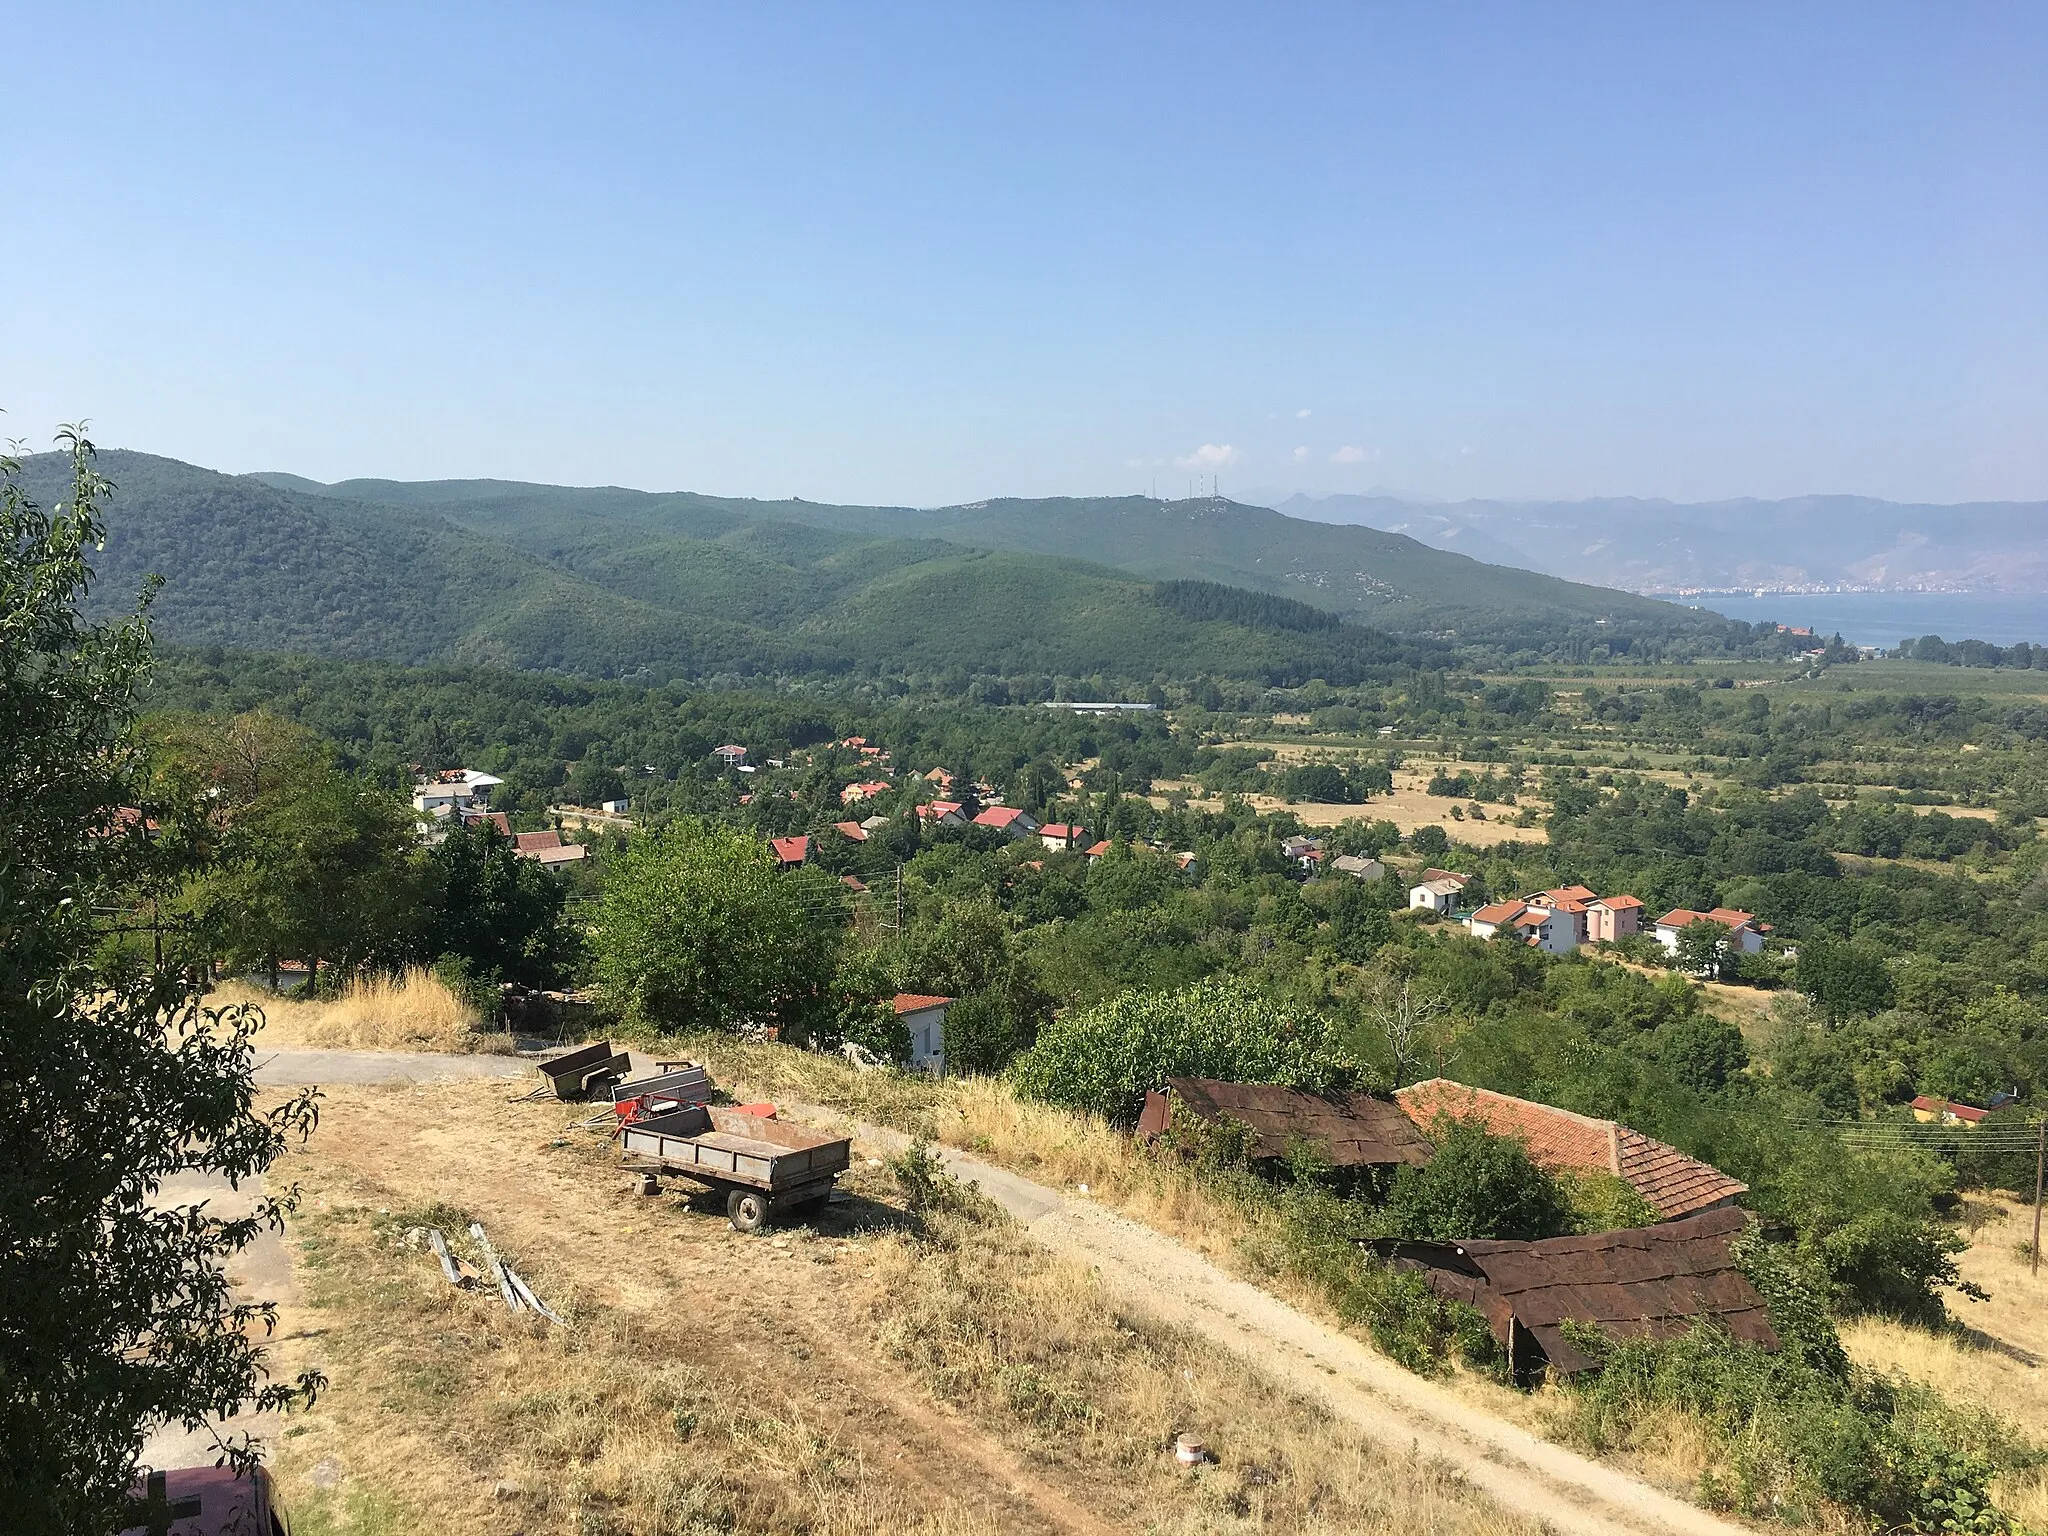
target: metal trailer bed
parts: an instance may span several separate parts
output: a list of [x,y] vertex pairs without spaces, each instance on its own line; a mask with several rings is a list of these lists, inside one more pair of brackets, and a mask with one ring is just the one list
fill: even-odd
[[538,1069],[560,1100],[574,1102],[605,1091],[631,1069],[627,1054],[615,1052],[611,1042],[605,1041],[539,1062]]
[[695,1105],[623,1125],[619,1131],[624,1165],[649,1173],[682,1177],[727,1194],[727,1212],[737,1230],[758,1231],[772,1216],[828,1198],[836,1176],[850,1165],[850,1140],[721,1107]]
[[716,1090],[702,1064],[688,1063],[674,1070],[666,1070],[654,1076],[613,1084],[611,1096],[619,1119],[623,1121],[644,1120],[682,1108],[706,1103]]

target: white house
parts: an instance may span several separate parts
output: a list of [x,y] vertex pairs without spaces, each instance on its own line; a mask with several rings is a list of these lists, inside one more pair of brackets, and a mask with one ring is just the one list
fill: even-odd
[[748,755],[746,747],[735,744],[726,744],[713,749],[712,755],[720,759],[726,767],[737,767],[745,763]]
[[1013,839],[1030,835],[1040,830],[1040,823],[1028,813],[1019,808],[999,806],[988,806],[973,819],[973,824],[1003,832]]
[[1514,930],[1531,945],[1554,955],[1568,955],[1578,947],[1580,938],[1576,916],[1560,907],[1532,907],[1527,908],[1514,922]]
[[1509,900],[1484,906],[1467,915],[1462,921],[1465,928],[1476,938],[1491,939],[1504,928],[1510,928],[1528,909],[1524,902]]
[[954,1000],[948,997],[900,993],[893,1000],[894,1011],[908,1029],[910,1038],[910,1064],[913,1069],[936,1075],[944,1073],[944,1022],[947,1009]]
[[488,808],[491,790],[503,784],[503,779],[477,770],[462,768],[422,777],[416,781],[413,802],[414,808],[428,815],[458,813]]
[[1464,881],[1439,878],[1425,881],[1409,889],[1410,910],[1428,910],[1440,916],[1454,915],[1459,905]]
[[1060,823],[1050,823],[1039,828],[1039,837],[1046,848],[1056,851],[1085,848],[1089,841],[1088,829],[1078,824]]
[[1760,951],[1769,925],[1759,923],[1752,913],[1718,907],[1704,912],[1687,909],[1675,909],[1658,919],[1653,930],[1655,938],[1670,954],[1677,955],[1680,935],[1685,928],[1702,921],[1715,923],[1727,930],[1725,942],[1731,954],[1754,954]]

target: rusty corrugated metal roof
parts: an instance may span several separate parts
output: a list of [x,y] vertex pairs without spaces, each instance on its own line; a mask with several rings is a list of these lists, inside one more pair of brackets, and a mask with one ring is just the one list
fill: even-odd
[[1597,1363],[1565,1338],[1564,1322],[1588,1323],[1617,1338],[1680,1336],[1703,1316],[1727,1328],[1735,1337],[1775,1349],[1779,1342],[1771,1327],[1763,1299],[1733,1262],[1729,1244],[1747,1220],[1740,1210],[1722,1209],[1649,1227],[1527,1242],[1475,1240],[1451,1243],[1380,1240],[1370,1246],[1403,1266],[1423,1271],[1435,1293],[1476,1306],[1505,1346],[1510,1343],[1510,1320],[1535,1338],[1552,1368],[1569,1375]]
[[[1296,1140],[1314,1146],[1334,1167],[1428,1163],[1434,1148],[1397,1105],[1364,1094],[1341,1092],[1318,1094],[1281,1086],[1178,1077],[1168,1079],[1167,1088],[1203,1119],[1226,1116],[1245,1125],[1254,1135],[1254,1158],[1282,1158]],[[1164,1094],[1157,1091],[1148,1097],[1140,1132],[1155,1135],[1167,1128],[1169,1107]]]

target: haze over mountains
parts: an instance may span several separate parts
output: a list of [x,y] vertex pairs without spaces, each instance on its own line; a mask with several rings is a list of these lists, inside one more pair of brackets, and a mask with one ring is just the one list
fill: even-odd
[[[286,474],[229,476],[153,455],[109,450],[100,463],[116,485],[95,597],[117,605],[153,570],[169,580],[155,610],[167,641],[409,661],[481,661],[607,676],[915,671],[1146,678],[1161,674],[1334,680],[1424,652],[1446,638],[1514,641],[1532,634],[1674,633],[1718,622],[1686,608],[1446,554],[1400,534],[1314,522],[1222,500],[1165,503],[1138,497],[995,502],[929,511],[481,481],[316,483]],[[44,454],[24,461],[29,490],[47,503],[62,494],[63,459]],[[1236,593],[1174,588],[1180,579],[1223,584]]]
[[1909,504],[1845,495],[1685,504],[1655,499],[1615,498],[1574,501],[1470,501],[1443,503],[1390,494],[1311,496],[1297,494],[1271,502],[1287,516],[1402,533],[1432,547],[1579,581],[1645,593],[1682,594],[1750,589],[1801,590],[1851,589],[2048,593],[2048,502],[1990,502],[1949,505]]

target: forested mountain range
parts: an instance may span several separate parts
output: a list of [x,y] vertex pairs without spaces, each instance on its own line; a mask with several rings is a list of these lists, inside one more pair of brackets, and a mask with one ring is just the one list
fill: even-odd
[[[822,675],[858,671],[1150,678],[1156,675],[1338,680],[1442,650],[1444,641],[1526,631],[1674,632],[1713,622],[1684,609],[1447,556],[1402,536],[1307,523],[1227,502],[1159,503],[1140,498],[995,503],[930,512],[482,482],[356,482],[324,487],[287,475],[229,476],[140,452],[108,451],[100,463],[115,485],[96,601],[117,604],[151,571],[168,578],[156,615],[167,641],[414,662],[441,660],[552,668],[594,676]],[[23,463],[31,494],[55,499],[64,463],[47,454]],[[1402,641],[1358,619],[1407,632]]]
[[2048,592],[2048,502],[1987,502],[1947,505],[1900,503],[1853,495],[1810,496],[1778,500],[1743,499],[1693,504],[1638,498],[1544,501],[1431,502],[1389,494],[1310,497],[1298,494],[1272,503],[1290,517],[1389,531],[1482,560],[1643,593],[1808,586]]

